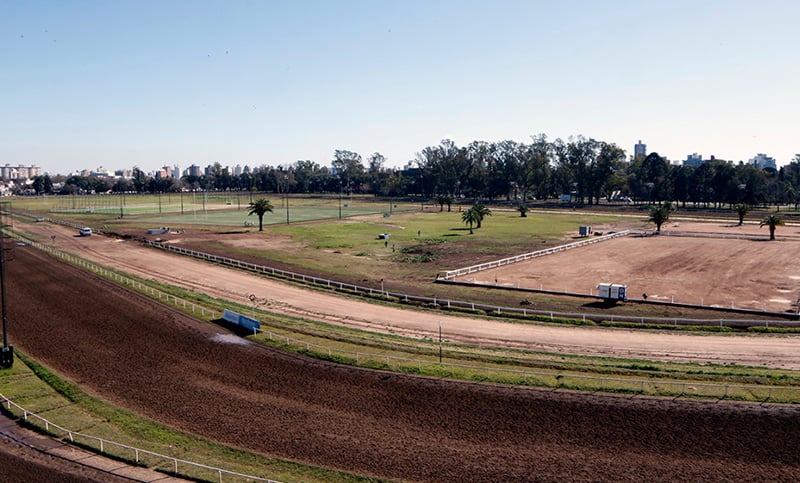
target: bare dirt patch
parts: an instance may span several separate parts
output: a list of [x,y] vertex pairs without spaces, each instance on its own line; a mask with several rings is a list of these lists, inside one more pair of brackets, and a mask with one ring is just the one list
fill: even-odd
[[256,345],[221,344],[216,341],[225,331],[172,310],[52,259],[30,248],[21,247],[8,267],[10,336],[19,349],[81,384],[89,391],[126,408],[181,429],[250,450],[374,476],[414,481],[675,481],[800,480],[800,409],[795,407],[594,395],[466,383],[370,371],[312,360]]
[[[797,310],[795,303],[800,295],[800,280],[793,278],[800,274],[800,260],[790,255],[800,250],[800,238],[786,237],[772,242],[748,237],[759,233],[757,225],[730,226],[724,231],[714,224],[683,223],[660,236],[619,238],[465,276],[462,280],[484,283],[587,294],[596,294],[597,283],[620,283],[628,285],[628,297],[641,298],[645,294],[650,300],[672,301],[681,303],[785,312]],[[679,230],[697,235],[704,232],[708,236],[668,236],[679,234]],[[719,238],[718,234],[742,238]]]

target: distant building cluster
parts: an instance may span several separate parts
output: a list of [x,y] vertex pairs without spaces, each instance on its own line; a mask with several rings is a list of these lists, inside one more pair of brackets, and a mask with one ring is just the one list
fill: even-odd
[[[775,159],[763,153],[759,153],[745,162],[740,160],[738,164],[746,164],[751,165],[758,169],[777,169],[777,164]],[[687,155],[686,159],[682,161],[682,165],[686,167],[698,167],[707,162],[715,161],[716,157],[712,155],[707,159],[703,160],[703,155],[695,152]],[[646,145],[640,140],[634,147],[634,159],[647,156]],[[796,157],[800,158],[800,153]],[[678,164],[679,162],[674,163]]]
[[41,176],[42,172],[40,167],[33,165],[27,166],[21,165],[13,166],[9,164],[5,164],[5,166],[0,166],[0,179],[7,180],[26,180],[37,176]]
[[699,167],[703,162],[703,158],[701,154],[695,153],[687,155],[687,159],[683,163],[684,166],[691,167]]

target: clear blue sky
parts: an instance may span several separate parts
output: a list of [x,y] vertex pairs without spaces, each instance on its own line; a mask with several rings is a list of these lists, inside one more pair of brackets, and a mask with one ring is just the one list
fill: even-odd
[[147,171],[167,164],[280,165],[306,158],[328,167],[335,149],[349,149],[366,157],[376,151],[387,157],[389,165],[402,166],[423,148],[448,137],[461,146],[473,140],[498,141],[505,139],[529,142],[532,134],[545,133],[552,139],[578,134],[616,143],[630,153],[638,139],[669,159],[683,159],[691,152],[739,161],[763,151],[785,165],[800,149],[800,2],[793,0],[472,1],[468,0],[188,1],[40,1],[0,0],[0,164],[33,163],[54,174],[85,168],[119,169],[136,165]]

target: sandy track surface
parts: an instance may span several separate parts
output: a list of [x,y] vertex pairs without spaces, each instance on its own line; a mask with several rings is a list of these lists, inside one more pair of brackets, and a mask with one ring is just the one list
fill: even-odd
[[331,323],[415,337],[432,337],[438,334],[438,323],[442,322],[444,337],[450,341],[502,346],[522,347],[534,350],[688,362],[730,363],[800,369],[800,345],[797,337],[786,335],[749,335],[669,333],[586,327],[571,327],[510,323],[411,310],[369,303],[350,298],[304,289],[266,278],[141,246],[138,242],[99,236],[77,237],[74,230],[47,224],[38,224],[30,226],[45,239],[56,233],[55,246],[101,264],[115,267],[140,276],[246,304],[250,293],[269,301],[268,311],[306,317]]
[[364,370],[300,357],[249,342],[62,263],[30,247],[16,247],[13,262],[8,264],[10,337],[20,349],[110,402],[170,425],[238,447],[364,474],[409,481],[752,481],[800,479],[800,407],[707,402],[584,394],[460,382]]
[[795,227],[784,227],[778,241],[755,240],[750,237],[767,235],[755,225],[734,226],[714,223],[684,223],[664,229],[662,236],[643,237],[623,237],[460,277],[462,281],[597,295],[597,283],[621,283],[627,285],[629,298],[642,298],[644,293],[651,300],[723,307],[732,307],[795,313],[800,292],[800,259],[786,255],[800,250],[800,242]]

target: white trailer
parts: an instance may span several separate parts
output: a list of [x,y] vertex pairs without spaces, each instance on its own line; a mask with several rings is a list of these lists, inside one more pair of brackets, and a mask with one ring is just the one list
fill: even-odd
[[625,301],[626,299],[627,286],[626,285],[610,283],[601,283],[597,285],[598,296],[608,301],[613,301],[620,300]]

